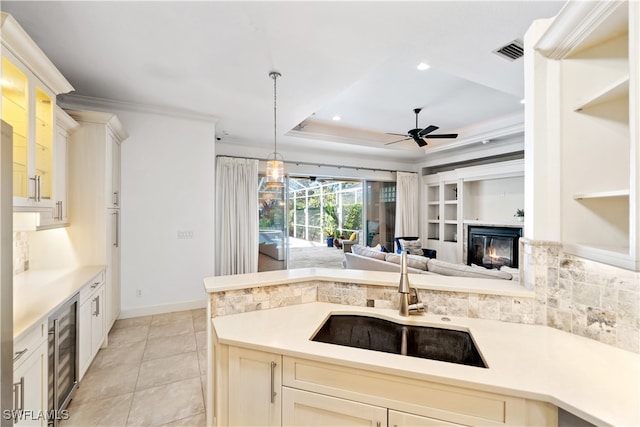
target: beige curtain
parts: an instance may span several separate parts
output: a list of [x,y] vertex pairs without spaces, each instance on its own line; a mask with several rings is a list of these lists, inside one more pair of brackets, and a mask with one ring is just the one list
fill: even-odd
[[258,268],[258,160],[226,157],[218,157],[216,163],[216,202],[217,206],[216,235],[216,275],[224,275],[250,273],[257,272]]
[[419,177],[417,173],[397,172],[396,189],[396,212],[395,237],[406,237],[419,236],[419,202],[420,196],[419,181]]

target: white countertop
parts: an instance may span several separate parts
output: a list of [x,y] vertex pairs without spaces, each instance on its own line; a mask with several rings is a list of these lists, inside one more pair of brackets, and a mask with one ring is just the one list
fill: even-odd
[[[428,314],[406,318],[399,317],[396,310],[356,307],[317,302],[213,318],[212,324],[221,343],[352,367],[431,381],[549,402],[597,425],[640,426],[640,355],[548,327],[449,316],[450,322],[441,321],[442,316]],[[487,365],[487,369],[309,341],[330,313],[363,313],[376,315],[401,323],[458,328],[465,328],[470,331]]]
[[14,340],[42,319],[46,317],[59,306],[79,291],[82,286],[106,268],[103,264],[94,266],[83,266],[75,268],[31,270],[13,276],[13,318]]
[[[400,273],[394,272],[369,271],[346,269],[310,268],[305,268],[235,275],[208,277],[204,279],[205,290],[210,293],[257,287],[296,283],[315,280],[329,281],[397,287]],[[467,292],[518,297],[534,298],[534,291],[526,289],[517,282],[507,280],[470,278],[450,276],[419,274],[409,274],[411,286],[415,288],[454,292]]]

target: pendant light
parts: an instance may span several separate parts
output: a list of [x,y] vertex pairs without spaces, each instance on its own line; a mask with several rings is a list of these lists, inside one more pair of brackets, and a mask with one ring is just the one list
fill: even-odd
[[276,82],[278,77],[282,77],[280,73],[276,71],[273,71],[268,74],[273,79],[274,85],[274,152],[267,157],[266,186],[271,187],[280,188],[284,186],[284,160],[281,154],[277,152],[277,134],[276,130],[277,116],[277,111]]

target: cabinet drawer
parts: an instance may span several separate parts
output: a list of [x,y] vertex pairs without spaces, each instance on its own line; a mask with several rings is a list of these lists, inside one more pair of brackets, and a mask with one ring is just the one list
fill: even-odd
[[41,343],[47,339],[48,336],[47,323],[46,319],[39,322],[23,333],[14,341],[14,355],[13,357],[14,369],[19,367],[26,360],[35,349],[39,347]]
[[105,280],[105,272],[103,271],[89,281],[81,288],[80,293],[79,300],[80,306],[85,302],[94,294],[101,284],[103,284]]
[[469,425],[523,425],[526,414],[525,400],[508,396],[400,377],[364,370],[350,368],[300,359],[285,357],[283,361],[283,385],[330,395],[451,422]]

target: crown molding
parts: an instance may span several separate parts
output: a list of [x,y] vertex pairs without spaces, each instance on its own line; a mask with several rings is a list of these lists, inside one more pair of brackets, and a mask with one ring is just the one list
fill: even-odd
[[79,109],[92,108],[102,110],[111,110],[113,109],[163,115],[168,116],[215,123],[219,120],[216,116],[183,109],[119,101],[75,94],[67,94],[58,96],[58,103],[66,109]]
[[6,49],[23,64],[56,95],[73,91],[73,87],[59,71],[56,67],[13,17],[9,13],[1,12],[0,17],[2,38],[1,42],[3,49]]
[[[570,1],[564,6],[534,48],[547,57],[553,59],[561,59],[567,57],[579,48],[588,47],[589,43],[584,43],[594,37],[593,44],[598,40],[606,40],[624,32],[621,27],[628,20],[627,1]],[[595,35],[596,31],[602,30],[602,34]]]
[[109,113],[96,111],[73,109],[65,109],[65,112],[76,121],[81,122],[97,123],[108,127],[114,132],[120,141],[123,141],[128,138],[128,134],[118,117],[114,113]]
[[425,151],[427,155],[454,150],[458,150],[464,147],[480,143],[485,140],[505,139],[511,137],[516,137],[520,135],[524,135],[524,122],[522,122],[487,131],[478,133],[466,138],[448,144],[426,149]]
[[56,105],[55,109],[55,113],[56,123],[68,132],[80,126],[78,122],[74,119],[66,112],[60,106]]

